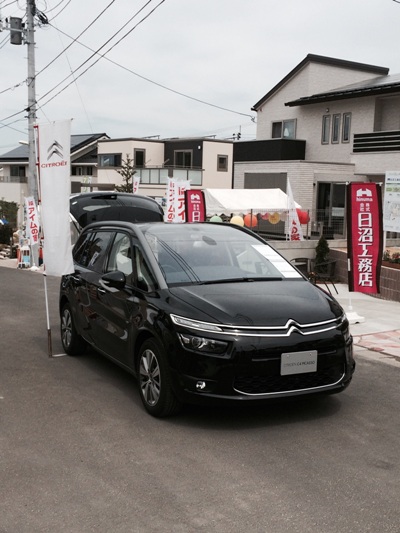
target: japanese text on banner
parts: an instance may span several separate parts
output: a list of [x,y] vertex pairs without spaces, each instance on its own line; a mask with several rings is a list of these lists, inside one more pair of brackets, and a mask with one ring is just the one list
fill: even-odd
[[190,181],[186,181],[169,178],[167,184],[167,206],[165,220],[168,222],[177,223],[181,223],[185,222],[185,191],[190,189]]
[[33,197],[25,197],[26,219],[26,228],[27,238],[29,239],[30,245],[35,245],[39,243],[39,224],[38,213],[35,201]]
[[380,186],[374,183],[358,183],[352,182],[347,187],[348,196],[347,200],[348,216],[348,247],[349,269],[349,291],[372,293],[379,293],[379,285],[382,251],[382,207]]

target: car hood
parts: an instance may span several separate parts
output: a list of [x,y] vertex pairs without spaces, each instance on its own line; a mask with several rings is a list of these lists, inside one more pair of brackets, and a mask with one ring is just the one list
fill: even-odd
[[240,326],[283,326],[290,319],[304,325],[333,319],[342,315],[343,311],[339,304],[325,292],[305,280],[295,280],[291,281],[262,281],[198,285],[170,288],[170,294],[181,302],[176,311],[178,315],[187,305],[186,316],[201,320]]

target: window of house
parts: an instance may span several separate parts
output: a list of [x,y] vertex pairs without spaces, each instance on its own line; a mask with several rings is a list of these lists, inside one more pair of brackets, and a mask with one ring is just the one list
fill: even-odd
[[296,119],[286,120],[272,123],[272,138],[283,138],[294,139],[296,135]]
[[331,118],[330,115],[324,115],[322,119],[322,131],[321,140],[322,144],[327,144],[329,143],[330,129],[330,122]]
[[192,166],[192,150],[184,150],[180,151],[175,151],[174,154],[174,165],[177,167],[191,168]]
[[24,177],[26,176],[25,171],[25,166],[10,165],[10,175],[13,177]]
[[71,174],[74,176],[91,176],[93,173],[93,168],[90,166],[72,166],[71,170]]
[[218,155],[217,158],[217,171],[221,171],[225,172],[228,171],[228,156],[226,155]]
[[339,114],[335,114],[333,115],[332,126],[332,143],[337,143],[339,142],[340,130],[340,125],[341,115]]
[[351,113],[344,113],[343,116],[342,137],[342,142],[349,142],[350,140],[350,135],[351,117]]
[[134,149],[134,166],[140,168],[144,167],[145,165],[145,150],[141,149]]
[[99,154],[99,166],[102,167],[120,167],[122,159],[121,154]]

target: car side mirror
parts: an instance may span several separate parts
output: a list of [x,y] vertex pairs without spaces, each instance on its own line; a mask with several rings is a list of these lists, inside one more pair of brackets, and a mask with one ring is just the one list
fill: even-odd
[[109,272],[104,275],[101,279],[105,287],[120,290],[124,289],[124,288],[126,284],[126,278],[124,273],[120,271],[112,271],[114,272]]

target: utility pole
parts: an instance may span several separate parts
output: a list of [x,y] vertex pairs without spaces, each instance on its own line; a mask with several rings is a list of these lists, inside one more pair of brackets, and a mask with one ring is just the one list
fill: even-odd
[[[24,41],[27,45],[28,69],[27,85],[28,87],[28,105],[26,109],[28,121],[28,149],[29,151],[27,184],[28,182],[28,195],[34,199],[36,207],[38,204],[38,183],[36,173],[36,153],[35,144],[34,127],[36,120],[36,92],[35,85],[36,81],[35,68],[35,47],[34,34],[35,30],[34,17],[38,16],[40,21],[44,24],[48,23],[47,18],[44,14],[37,12],[35,0],[26,0],[26,14],[27,20],[25,28],[22,19],[18,17],[12,17],[5,19],[8,27],[4,27],[0,16],[0,31],[6,29],[10,31],[10,43],[14,45],[21,45]],[[31,262],[35,266],[38,264],[39,244],[31,244]]]
[[29,153],[28,176],[28,185],[29,193],[34,199],[37,206],[38,203],[38,191],[36,173],[36,155],[34,133],[34,125],[36,121],[36,95],[35,84],[36,80],[35,71],[35,56],[34,27],[34,16],[36,9],[35,0],[27,0],[27,17],[26,38],[28,62],[28,77],[27,81],[28,87],[28,105],[27,109],[28,117],[28,139]]
[[27,83],[28,89],[28,105],[26,109],[28,121],[28,138],[29,152],[28,175],[28,194],[34,198],[36,205],[38,202],[38,189],[36,175],[36,155],[35,150],[34,127],[36,120],[36,95],[35,84],[36,80],[35,69],[35,65],[34,18],[37,13],[35,0],[26,0],[26,12],[27,20],[25,28],[21,18],[17,17],[5,18],[7,26],[4,27],[0,16],[0,31],[6,29],[10,31],[10,43],[14,45],[20,45],[25,42],[27,45],[28,69]]

